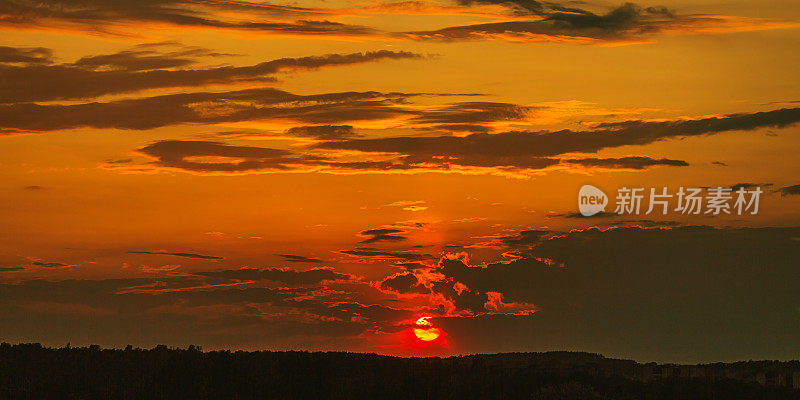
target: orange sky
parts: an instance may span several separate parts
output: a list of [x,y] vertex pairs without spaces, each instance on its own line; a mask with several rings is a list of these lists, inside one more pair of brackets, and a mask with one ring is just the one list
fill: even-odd
[[[696,361],[791,357],[797,352],[800,300],[790,284],[799,282],[799,120],[800,9],[792,0],[648,3],[540,3],[532,0],[412,2],[307,1],[290,5],[239,1],[107,1],[94,4],[16,0],[0,8],[0,341],[144,346],[201,344],[207,348],[332,349],[412,355],[564,349],[592,351],[649,361]],[[618,188],[760,187],[763,191],[758,215],[649,215],[576,217],[578,188],[587,183],[599,187],[613,198]],[[408,335],[424,316],[445,334],[428,346]]]

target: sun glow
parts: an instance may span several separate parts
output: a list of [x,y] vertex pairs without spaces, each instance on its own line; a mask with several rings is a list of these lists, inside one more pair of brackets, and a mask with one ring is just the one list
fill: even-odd
[[433,341],[437,339],[441,336],[441,330],[432,326],[431,322],[428,319],[431,317],[421,317],[414,323],[420,328],[414,328],[413,330],[415,335],[419,340],[428,342],[429,341]]

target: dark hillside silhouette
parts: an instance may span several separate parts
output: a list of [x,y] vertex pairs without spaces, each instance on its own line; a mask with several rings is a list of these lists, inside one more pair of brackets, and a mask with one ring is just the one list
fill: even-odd
[[476,355],[441,358],[402,358],[369,354],[336,352],[204,351],[194,346],[184,349],[172,349],[161,345],[151,349],[102,349],[98,346],[52,349],[36,344],[11,345],[3,342],[0,346],[0,399],[154,399],[504,399],[578,400],[675,399],[714,399],[723,400],[800,399],[800,391],[791,387],[800,376],[799,362],[750,362],[688,366],[641,364],[627,360],[608,359],[596,354],[565,352]]

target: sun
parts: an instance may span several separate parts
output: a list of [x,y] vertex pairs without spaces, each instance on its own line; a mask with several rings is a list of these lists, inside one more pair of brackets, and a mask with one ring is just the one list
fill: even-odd
[[441,330],[432,326],[431,322],[428,319],[431,317],[421,317],[415,322],[418,327],[413,329],[415,335],[419,340],[427,342],[433,341],[437,339],[441,336]]

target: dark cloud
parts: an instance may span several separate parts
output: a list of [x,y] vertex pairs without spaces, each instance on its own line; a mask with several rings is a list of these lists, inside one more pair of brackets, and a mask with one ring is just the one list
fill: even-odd
[[750,190],[755,188],[762,187],[770,187],[774,185],[770,183],[737,183],[729,187],[733,190],[731,191],[736,191],[740,189]]
[[410,252],[392,251],[385,251],[368,248],[360,248],[353,250],[342,250],[341,253],[353,256],[380,259],[396,259],[410,261],[428,260],[433,258],[433,256],[426,254],[422,254]]
[[381,289],[388,290],[400,293],[414,293],[427,294],[432,292],[419,282],[416,276],[413,273],[407,272],[394,275],[386,278],[380,284]]
[[421,262],[399,262],[401,263],[396,263],[395,266],[401,267],[409,271],[412,271],[417,269],[421,269],[428,268],[429,266]]
[[554,212],[546,214],[546,218],[600,218],[617,217],[620,215],[616,213],[606,212],[600,212],[591,216],[585,216],[578,212],[574,212],[558,213]]
[[[558,159],[552,156],[575,152],[595,152],[604,148],[631,145],[642,145],[671,138],[711,134],[735,130],[750,130],[765,127],[785,127],[800,120],[800,109],[783,109],[773,111],[731,115],[694,120],[681,120],[660,122],[628,121],[600,124],[591,131],[543,131],[537,132],[515,131],[494,134],[478,133],[465,136],[403,137],[333,140],[311,145],[308,149],[354,150],[366,153],[395,153],[394,160],[350,162],[332,159],[311,153],[293,153],[288,151],[247,146],[233,146],[217,142],[193,141],[162,141],[140,148],[140,152],[157,159],[155,165],[198,172],[278,171],[299,168],[328,168],[336,170],[407,170],[412,169],[449,170],[454,166],[524,170],[541,169],[560,164],[599,168],[641,169],[658,166],[688,166],[687,161],[639,156],[607,158]],[[260,107],[256,109],[246,106],[241,110],[227,110],[227,115],[201,117],[193,110],[180,109],[186,120],[239,120],[272,114],[315,119],[315,113],[334,115],[337,110],[350,114],[365,105],[379,113],[376,118],[405,113],[396,103],[404,94],[354,93],[340,93],[311,96],[299,96],[276,90],[263,89],[258,91],[233,92],[219,96],[230,101],[247,98],[257,98],[266,105],[275,104],[276,108]],[[213,163],[193,161],[189,158],[203,156],[232,157],[245,160]],[[277,107],[279,101],[319,101],[317,106]],[[189,103],[189,99],[176,99],[171,96],[162,96],[164,103]],[[179,95],[192,96],[195,104],[211,94]],[[180,119],[181,112],[175,111],[164,116]],[[348,103],[347,112],[338,106]],[[156,124],[151,118],[149,124]]]
[[133,159],[127,158],[123,159],[109,159],[104,161],[105,164],[115,165],[126,164],[133,162]]
[[0,66],[0,103],[8,103],[92,98],[103,95],[124,93],[159,88],[192,87],[214,84],[275,81],[274,74],[283,71],[293,71],[312,70],[330,66],[349,65],[391,59],[421,58],[419,54],[384,50],[360,53],[328,55],[278,59],[249,66],[228,66],[199,69],[173,69],[177,67],[184,67],[197,62],[199,57],[219,56],[223,55],[201,48],[184,48],[176,51],[164,53],[147,48],[138,48],[113,54],[84,57],[72,64],[8,66]]
[[[485,172],[515,173],[542,169],[558,165],[573,167],[638,170],[662,166],[688,166],[687,161],[643,156],[630,156],[615,158],[556,158],[559,154],[596,152],[605,148],[632,145],[643,145],[666,139],[766,127],[785,127],[800,120],[800,109],[783,109],[772,111],[701,119],[659,122],[629,121],[599,124],[593,131],[514,131],[494,134],[478,133],[465,136],[416,136],[363,139],[336,139],[288,150],[248,146],[235,146],[221,142],[164,140],[141,148],[137,151],[155,159],[149,166],[170,168],[199,173],[219,173],[274,172],[297,170],[327,172],[331,173],[422,170],[433,171],[457,171],[461,167],[486,168]],[[380,119],[409,113],[421,115],[418,111],[407,111],[400,105],[405,97],[413,94],[358,92],[300,96],[273,89],[258,89],[245,91],[213,94],[207,93],[163,96],[141,100],[150,108],[161,102],[165,105],[152,111],[157,117],[143,121],[151,125],[160,125],[179,121],[212,122],[274,117],[317,120],[322,115],[349,119],[349,114],[363,112],[376,115],[362,117]],[[130,118],[130,114],[122,112],[130,103],[104,104],[110,110],[101,118]],[[344,158],[338,150],[376,153],[380,160]],[[262,105],[228,106],[229,102],[239,104],[246,99],[259,101]],[[143,107],[138,100],[130,100],[131,109]],[[174,120],[158,122],[158,113]],[[204,157],[230,158],[230,161],[202,159]],[[41,119],[25,122],[39,124],[49,122]],[[107,167],[127,168],[122,166],[107,163]],[[69,114],[69,118],[79,118],[81,114]],[[114,120],[117,125],[125,124],[125,120]],[[111,111],[124,104],[115,115]],[[195,109],[181,104],[194,104]],[[144,123],[137,118],[133,123]],[[218,107],[224,111],[215,114]],[[401,240],[389,237],[385,240]]]
[[782,187],[780,190],[783,196],[790,195],[800,195],[800,184],[796,185]]
[[[660,122],[642,121],[628,121],[600,124],[592,131],[574,131],[570,130],[533,132],[515,131],[494,134],[476,133],[461,137],[448,136],[428,137],[401,137],[332,141],[313,145],[314,148],[353,150],[364,152],[394,153],[406,156],[409,162],[433,162],[475,166],[504,166],[533,169],[545,167],[559,163],[558,159],[548,158],[556,155],[574,152],[595,152],[605,148],[629,145],[643,145],[670,138],[713,134],[736,130],[750,130],[767,127],[784,127],[800,121],[800,108],[762,112],[733,114],[722,117],[713,117],[694,120],[680,120]],[[663,159],[658,160],[642,157],[629,157],[618,159],[607,159],[563,160],[569,163],[597,164],[605,166],[624,166],[630,168],[641,168],[647,165],[685,165],[684,161]]]
[[415,94],[364,92],[333,93],[303,96],[271,88],[262,88],[218,93],[210,92],[184,93],[114,101],[64,105],[23,103],[0,105],[0,132],[48,131],[84,127],[92,128],[149,129],[170,125],[193,123],[212,123],[244,121],[275,118],[292,120],[309,123],[328,123],[385,119],[413,113],[397,105],[400,101]]
[[601,158],[568,159],[562,160],[563,163],[574,164],[589,167],[609,168],[632,169],[645,169],[654,166],[689,166],[687,162],[681,160],[661,159],[657,159],[641,156],[628,156],[630,157],[600,159]]
[[[754,353],[762,357],[788,357],[800,350],[795,339],[800,332],[797,310],[800,294],[796,289],[800,279],[796,266],[800,259],[799,228],[721,228],[687,226],[668,229],[619,228],[606,230],[591,229],[554,236],[535,245],[526,257],[509,262],[470,266],[460,260],[444,259],[434,271],[445,276],[433,289],[449,298],[458,299],[452,288],[455,282],[463,283],[473,293],[500,292],[507,302],[531,302],[537,309],[524,329],[527,333],[520,343],[542,343],[559,348],[582,348],[600,352],[612,352],[642,359],[749,359]],[[463,298],[459,307],[480,312],[481,298]],[[493,326],[499,330],[505,329],[496,322]]]
[[[246,146],[234,146],[217,142],[199,141],[160,141],[144,147],[137,151],[157,159],[156,164],[163,167],[176,168],[187,170],[208,172],[213,171],[223,171],[228,172],[273,169],[288,169],[288,164],[297,164],[311,160],[301,157],[293,157],[289,151],[274,149]],[[191,157],[206,157],[208,156],[241,159],[241,161],[221,162],[211,162],[191,161]]]
[[728,166],[728,164],[724,162],[720,161],[712,161],[711,164],[717,166]]
[[532,108],[509,103],[485,102],[459,102],[433,109],[419,116],[412,118],[411,120],[418,123],[431,124],[441,124],[436,126],[443,128],[452,125],[458,129],[458,127],[473,126],[480,123],[511,120],[521,120],[528,116]]
[[20,271],[24,269],[24,267],[20,266],[11,266],[9,267],[0,267],[0,272],[7,272],[16,271]]
[[626,220],[613,222],[615,226],[636,226],[645,228],[650,227],[675,227],[683,225],[683,224],[677,221],[659,220],[640,219],[636,220]]
[[461,132],[480,133],[489,132],[490,128],[486,125],[474,124],[438,124],[429,126],[430,129],[452,132]]
[[354,277],[350,275],[339,273],[330,268],[314,268],[305,271],[301,271],[285,268],[267,268],[263,269],[251,268],[244,268],[235,270],[227,270],[208,272],[200,272],[196,274],[208,277],[241,280],[269,280],[298,285],[317,284],[327,281],[346,280],[350,280]]
[[39,185],[28,185],[30,186],[25,186],[24,189],[28,190],[32,190],[37,191],[35,190],[40,190],[44,189],[44,187]]
[[519,14],[525,14],[542,15],[546,14],[550,7],[557,7],[557,5],[550,3],[544,3],[533,0],[458,0],[458,4],[466,6],[479,5],[502,5],[515,10]]
[[372,243],[382,241],[394,242],[408,239],[404,236],[396,235],[399,233],[403,233],[403,231],[398,229],[382,229],[375,229],[367,230],[360,232],[360,235],[370,237],[360,242],[361,243]]
[[[23,29],[32,27],[74,30],[92,33],[127,35],[131,26],[143,27],[166,24],[184,28],[211,28],[293,35],[338,35],[359,36],[374,33],[370,28],[322,20],[309,20],[323,14],[322,10],[248,2],[164,0],[114,0],[101,3],[69,0],[59,0],[44,2],[32,0],[11,0],[0,3],[0,14],[4,15],[4,26]],[[216,16],[227,11],[243,12],[249,14],[243,19],[223,19]]]
[[[139,149],[138,152],[156,159],[148,165],[159,168],[173,168],[196,173],[234,173],[257,172],[276,172],[296,170],[323,170],[327,172],[359,170],[372,171],[400,169],[410,169],[410,166],[387,161],[341,161],[315,155],[296,153],[286,150],[249,146],[235,146],[219,142],[203,141],[187,141],[167,140],[154,143]],[[209,161],[197,158],[214,157],[217,159]],[[113,164],[106,167],[115,167]]]
[[482,167],[491,168],[497,167],[511,169],[532,169],[530,170],[542,169],[559,164],[560,160],[556,158],[542,157],[532,157],[528,155],[514,155],[492,154],[491,150],[487,149],[486,154],[477,153],[473,154],[467,153],[458,154],[436,155],[409,155],[404,158],[404,162],[411,164],[419,164],[427,166],[438,166],[443,169],[448,169],[454,166]]
[[580,42],[605,41],[632,41],[667,31],[689,32],[702,31],[703,26],[714,25],[725,26],[726,20],[702,15],[678,15],[663,7],[641,7],[632,3],[626,3],[611,10],[604,14],[599,14],[576,7],[567,7],[556,4],[525,0],[459,0],[463,5],[480,4],[498,4],[510,8],[514,14],[536,16],[537,19],[499,22],[449,27],[433,31],[406,32],[400,35],[420,40],[482,40],[490,38],[520,41],[569,41]]
[[520,231],[518,235],[505,237],[501,239],[502,242],[509,245],[522,245],[527,246],[538,243],[547,235],[552,232],[545,230],[526,230],[524,231]]
[[431,288],[433,293],[440,295],[452,303],[455,312],[461,314],[466,312],[470,315],[479,315],[487,312],[486,304],[489,300],[489,295],[487,291],[478,290],[467,286],[461,281],[448,274],[453,269],[450,265],[452,260],[444,259],[436,272],[443,273],[445,278],[432,283]]
[[208,285],[203,282],[219,278],[196,276],[149,279],[64,280],[58,281],[33,280],[0,284],[0,313],[6,338],[18,338],[45,343],[82,342],[88,339],[101,343],[167,344],[172,345],[189,342],[200,343],[237,343],[241,345],[290,347],[295,345],[312,346],[307,337],[312,336],[317,340],[336,342],[362,333],[376,322],[359,319],[359,312],[376,319],[388,317],[410,318],[408,313],[382,306],[365,306],[353,301],[332,303],[333,296],[317,288],[273,288],[238,286],[233,287]]
[[325,261],[315,258],[311,258],[303,256],[298,255],[286,254],[278,254],[279,257],[283,258],[284,261],[290,262],[294,262],[317,263],[321,263]]
[[784,108],[776,110],[762,112],[729,114],[721,117],[711,117],[699,119],[687,120],[659,121],[658,122],[637,120],[617,122],[602,123],[597,126],[599,132],[607,132],[614,133],[619,140],[632,139],[634,144],[648,143],[662,138],[680,136],[693,136],[738,130],[752,130],[765,127],[782,128],[797,123],[800,119],[800,108]]
[[357,136],[352,126],[348,125],[322,125],[320,126],[307,126],[293,127],[287,130],[286,134],[293,136],[308,137],[325,140],[333,140],[349,138]]
[[192,253],[180,252],[153,251],[152,251],[128,251],[128,253],[133,254],[163,255],[175,256],[180,257],[197,259],[212,260],[223,260],[224,257]]
[[[0,309],[5,337],[57,343],[91,340],[103,343],[164,344],[175,345],[196,342],[218,347],[304,346],[309,336],[330,339],[334,348],[343,349],[341,340],[380,328],[390,331],[396,323],[426,314],[442,316],[434,321],[466,352],[541,350],[549,348],[580,349],[645,360],[720,360],[764,358],[777,359],[791,358],[800,350],[798,316],[800,274],[796,268],[800,255],[800,228],[718,228],[689,226],[669,229],[616,228],[607,230],[591,229],[543,235],[544,231],[525,231],[510,238],[533,246],[515,261],[478,264],[447,257],[431,268],[420,265],[371,283],[329,269],[295,270],[276,268],[209,271],[176,277],[90,280],[32,280],[0,283]],[[448,307],[403,308],[391,292],[410,294],[448,302]],[[303,287],[268,288],[269,280]],[[362,296],[369,289],[381,296],[368,301]]]
[[195,47],[164,53],[158,51],[151,46],[138,46],[137,48],[110,54],[87,56],[81,58],[71,65],[87,70],[95,70],[106,69],[132,71],[139,71],[183,67],[196,63],[199,57],[210,57],[229,56],[233,54],[216,53],[203,48]]
[[52,57],[52,50],[40,47],[26,48],[21,48],[5,46],[0,46],[0,64],[7,63],[13,64],[17,63],[38,65],[36,64],[48,64],[53,62]]
[[58,262],[47,262],[35,261],[30,263],[33,265],[45,268],[60,268],[69,266],[70,265]]

